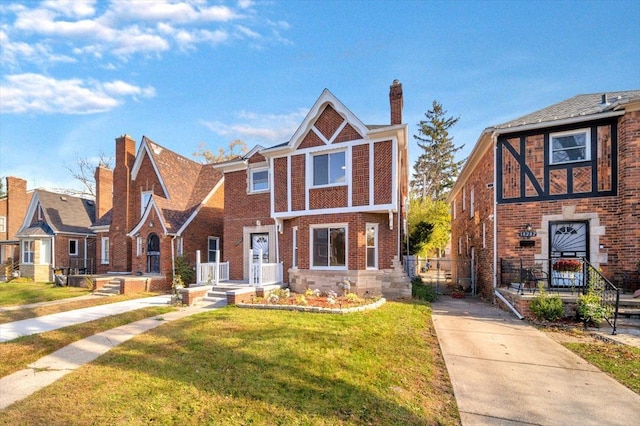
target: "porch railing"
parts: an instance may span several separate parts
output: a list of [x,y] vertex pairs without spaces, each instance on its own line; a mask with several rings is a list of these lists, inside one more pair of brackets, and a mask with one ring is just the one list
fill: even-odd
[[612,335],[617,334],[617,321],[619,309],[620,293],[620,289],[615,286],[605,277],[601,274],[599,270],[592,265],[584,258],[584,268],[585,284],[584,293],[590,292],[600,295],[601,307],[605,308],[606,315],[605,319],[612,328]]
[[229,281],[229,262],[219,262],[220,256],[220,252],[216,250],[215,255],[216,262],[206,262],[204,263],[200,262],[200,251],[196,251],[196,283],[204,285],[216,285],[221,281]]
[[251,259],[251,264],[249,268],[249,284],[252,285],[259,286],[282,283],[283,277],[283,263],[264,263],[262,250],[259,251],[254,263],[253,250],[249,250],[249,259]]

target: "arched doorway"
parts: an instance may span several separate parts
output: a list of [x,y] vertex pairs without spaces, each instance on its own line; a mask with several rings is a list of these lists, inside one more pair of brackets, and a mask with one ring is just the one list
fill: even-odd
[[157,234],[153,233],[148,236],[147,243],[147,273],[160,273],[160,240]]

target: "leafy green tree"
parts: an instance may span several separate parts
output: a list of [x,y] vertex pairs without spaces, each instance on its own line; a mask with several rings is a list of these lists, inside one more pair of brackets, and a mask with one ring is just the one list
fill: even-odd
[[421,257],[433,255],[440,255],[443,250],[448,243],[450,238],[450,214],[448,205],[443,201],[435,201],[430,199],[414,198],[409,201],[408,220],[409,250],[411,254],[416,254]]
[[196,157],[202,157],[205,163],[210,164],[230,160],[236,157],[246,154],[249,151],[247,146],[241,139],[237,139],[230,142],[227,148],[219,148],[216,154],[205,148],[206,144],[203,142],[199,145],[198,151],[192,154]]
[[413,136],[422,152],[415,164],[411,186],[414,196],[418,196],[424,199],[429,198],[435,200],[444,200],[455,182],[464,161],[455,161],[455,155],[464,145],[456,147],[453,142],[453,138],[449,135],[449,131],[458,121],[460,117],[446,117],[447,112],[439,102],[433,100],[432,109],[425,113],[426,120],[421,120],[418,124],[418,135]]

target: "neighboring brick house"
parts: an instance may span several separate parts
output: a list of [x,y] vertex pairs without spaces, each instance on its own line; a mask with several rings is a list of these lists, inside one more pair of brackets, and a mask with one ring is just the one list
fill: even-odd
[[5,196],[0,199],[0,264],[2,267],[0,270],[0,281],[8,278],[18,264],[20,257],[20,248],[18,239],[16,234],[22,225],[33,191],[27,191],[27,181],[23,179],[15,177],[6,177],[5,182]]
[[640,257],[640,90],[613,93],[580,95],[506,123],[485,129],[467,161],[448,199],[452,212],[452,256],[459,258],[474,258],[477,289],[483,297],[491,298],[496,287],[509,284],[501,282],[500,270],[501,259],[518,258],[526,265],[540,265],[548,272],[550,259],[565,257],[584,257],[614,283],[621,284],[624,276],[636,271]]
[[183,255],[189,263],[195,264],[195,251],[200,250],[206,258],[220,247],[223,228],[224,183],[222,174],[210,165],[203,165],[173,152],[143,136],[137,155],[135,143],[127,134],[116,139],[116,160],[114,171],[101,167],[96,168],[96,208],[100,215],[92,228],[98,235],[97,247],[98,273],[144,274],[162,278],[157,285],[165,289],[170,287],[176,257]]
[[216,165],[225,175],[225,213],[223,258],[230,263],[230,279],[248,280],[250,263],[249,250],[262,250],[265,262],[283,263],[284,279],[295,292],[302,292],[308,288],[339,291],[335,284],[348,278],[355,286],[351,289],[359,293],[381,294],[390,298],[411,297],[410,283],[400,264],[405,213],[403,208],[408,186],[408,126],[402,123],[402,85],[395,81],[390,90],[391,121],[389,125],[366,126],[329,91],[324,90],[291,139],[287,142],[270,148],[256,147],[241,158]]
[[34,190],[20,229],[16,234],[20,244],[20,272],[22,276],[31,278],[35,281],[53,281],[54,270],[61,269],[65,273],[90,272],[94,263],[95,243],[95,233],[89,228],[95,219],[95,205],[93,200],[37,189]]

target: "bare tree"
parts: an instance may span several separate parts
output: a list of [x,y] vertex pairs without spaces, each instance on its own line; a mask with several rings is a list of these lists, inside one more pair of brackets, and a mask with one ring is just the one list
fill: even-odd
[[100,153],[97,160],[98,161],[86,158],[77,157],[75,164],[71,165],[65,164],[64,166],[71,174],[74,179],[81,183],[81,189],[64,189],[63,192],[71,195],[95,198],[96,194],[95,185],[95,179],[94,174],[97,166],[105,167],[110,169],[113,168],[113,157]]
[[203,141],[199,146],[198,151],[192,154],[196,157],[202,157],[205,163],[215,163],[229,160],[247,153],[248,151],[247,145],[241,139],[235,139],[229,143],[228,148],[219,148],[216,154],[205,148],[207,146]]

